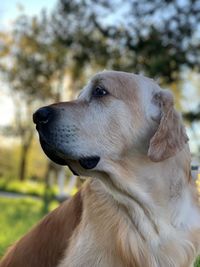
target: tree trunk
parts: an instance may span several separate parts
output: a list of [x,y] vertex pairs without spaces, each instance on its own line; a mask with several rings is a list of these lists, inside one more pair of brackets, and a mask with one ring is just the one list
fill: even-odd
[[56,179],[59,169],[62,167],[58,165],[49,160],[48,159],[47,165],[45,177],[45,186],[43,200],[43,211],[42,209],[43,214],[45,214],[49,212],[49,204],[52,199],[51,183],[50,179],[53,175]]
[[21,153],[20,157],[19,170],[19,177],[20,181],[24,181],[26,176],[27,163],[28,155],[31,145],[31,140],[32,142],[33,135],[32,131],[27,135],[29,135],[28,138],[22,138]]
[[20,181],[24,181],[25,179],[26,168],[27,162],[27,156],[28,150],[27,146],[23,145],[22,144],[21,151],[20,165],[19,170],[19,177]]

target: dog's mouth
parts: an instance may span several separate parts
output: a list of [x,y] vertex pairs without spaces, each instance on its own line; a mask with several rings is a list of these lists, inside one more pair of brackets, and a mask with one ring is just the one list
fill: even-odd
[[68,164],[67,160],[63,158],[59,152],[58,152],[45,141],[41,136],[40,134],[39,137],[39,138],[41,146],[44,152],[51,160],[57,164],[62,165],[68,165]]
[[[70,163],[71,159],[67,159],[65,155],[61,152],[56,149],[52,146],[48,144],[44,138],[39,133],[39,138],[41,146],[44,152],[51,160],[57,164],[62,165],[67,165],[72,172],[76,175],[78,175],[78,174],[75,170],[71,168]],[[72,159],[78,162],[79,162],[80,166],[85,169],[88,170],[92,169],[96,167],[100,160],[100,157],[96,155],[92,156],[82,157],[76,159]]]
[[81,166],[85,169],[91,169],[95,168],[100,160],[100,157],[98,156],[92,156],[90,157],[83,157],[79,159],[79,162]]

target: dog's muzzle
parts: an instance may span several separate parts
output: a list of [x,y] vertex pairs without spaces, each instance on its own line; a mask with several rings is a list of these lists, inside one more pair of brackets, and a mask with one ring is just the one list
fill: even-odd
[[54,109],[48,106],[47,107],[43,107],[37,110],[33,115],[33,121],[36,125],[36,128],[39,134],[39,138],[41,146],[44,152],[51,160],[60,165],[67,165],[67,161],[66,160],[57,150],[52,144],[51,139],[48,135],[51,125],[49,125],[52,120],[56,118],[56,113]]
[[[58,146],[56,145],[55,141],[55,139],[53,143],[49,134],[54,126],[53,122],[58,120],[58,111],[51,107],[52,106],[46,106],[48,107],[43,107],[37,110],[33,115],[33,121],[36,125],[36,128],[39,134],[40,143],[42,148],[45,153],[51,160],[60,165],[69,165],[68,162],[68,156],[64,153],[60,151]],[[77,158],[76,160],[78,161],[82,168],[87,169],[91,169],[95,168],[100,160],[100,157],[96,155],[91,155],[93,156]]]

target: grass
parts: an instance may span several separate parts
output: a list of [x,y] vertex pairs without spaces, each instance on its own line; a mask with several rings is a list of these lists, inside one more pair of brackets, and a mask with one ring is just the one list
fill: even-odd
[[[44,182],[37,182],[28,180],[26,181],[13,180],[9,180],[2,178],[0,178],[0,190],[3,191],[17,193],[25,194],[26,195],[43,197],[44,196],[45,186]],[[56,186],[51,186],[51,192],[52,196],[54,196],[58,194],[58,187]]]
[[[2,197],[0,199],[0,210],[1,208],[0,217],[0,259],[5,252],[5,251],[9,246],[23,235],[36,223],[44,216],[43,212],[43,203],[41,200],[37,200],[30,198],[11,199]],[[53,203],[50,209],[54,208],[56,204]]]
[[[48,194],[52,197],[50,198],[55,198],[59,193],[58,185],[52,185],[47,188],[44,182],[45,181],[39,181],[41,182],[29,180],[22,181],[15,179],[7,179],[4,177],[0,177],[0,191],[16,193],[18,193],[31,196],[35,196],[43,198],[46,193],[47,189],[48,190]],[[65,189],[65,190],[68,195],[73,195],[78,191],[77,187],[75,187],[69,191],[67,187],[67,185]]]
[[194,267],[200,267],[200,256],[199,256],[196,261],[194,265]]

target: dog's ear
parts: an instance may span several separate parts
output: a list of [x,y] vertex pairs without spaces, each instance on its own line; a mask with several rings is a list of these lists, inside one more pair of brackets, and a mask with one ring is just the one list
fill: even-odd
[[174,108],[173,96],[168,90],[163,90],[154,94],[153,99],[154,104],[159,106],[160,110],[160,119],[158,128],[155,133],[151,139],[148,151],[148,155],[151,160],[155,162],[161,161],[166,159],[174,155],[179,151],[182,150],[185,144],[188,140],[182,121],[180,116]]

